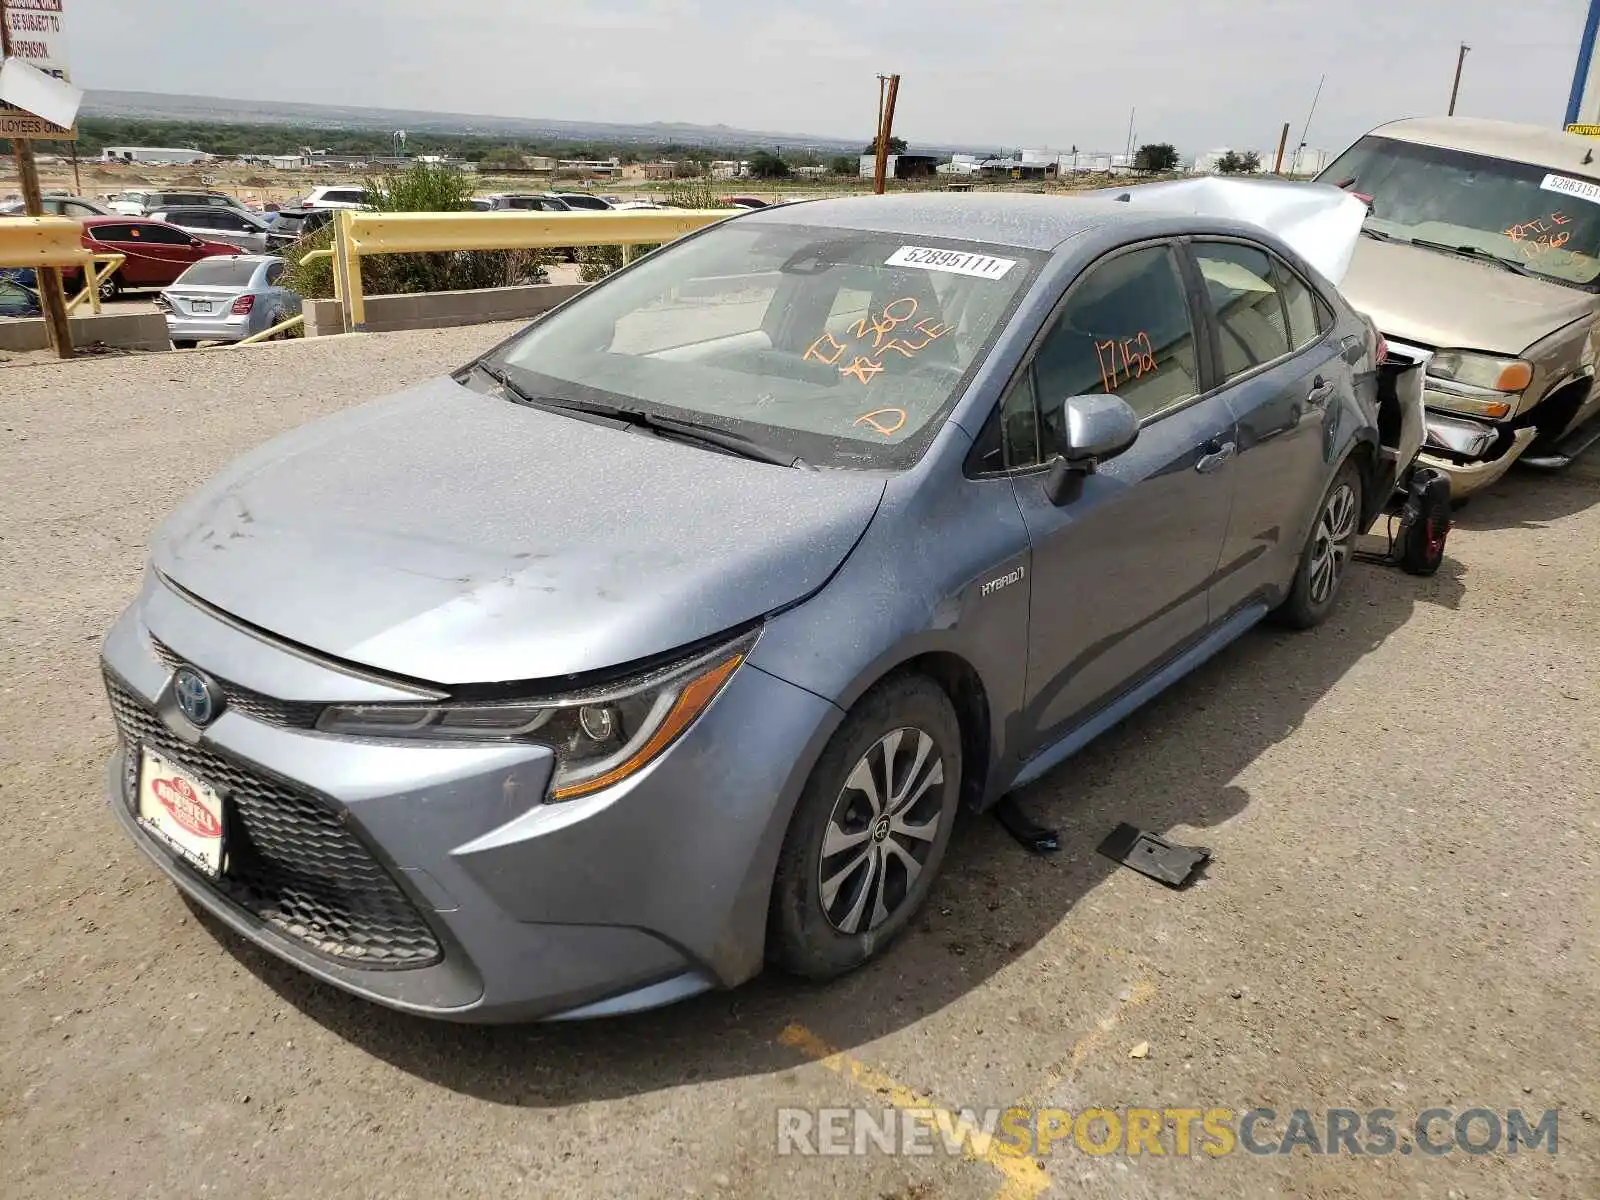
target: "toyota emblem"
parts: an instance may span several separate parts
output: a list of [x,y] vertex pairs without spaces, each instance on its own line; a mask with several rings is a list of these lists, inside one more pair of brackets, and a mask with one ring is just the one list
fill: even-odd
[[185,717],[196,726],[206,726],[216,718],[222,706],[221,693],[208,678],[192,667],[182,666],[176,672],[173,679],[173,694],[178,707]]

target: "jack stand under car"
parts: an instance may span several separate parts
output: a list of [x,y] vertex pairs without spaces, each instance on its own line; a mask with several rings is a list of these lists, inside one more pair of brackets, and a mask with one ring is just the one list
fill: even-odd
[[[1384,549],[1360,549],[1355,556],[1364,561],[1398,566],[1412,575],[1432,576],[1443,562],[1446,540],[1452,525],[1451,483],[1444,473],[1430,467],[1420,467],[1412,471],[1402,504],[1388,515],[1387,543]],[[1383,534],[1374,534],[1363,540],[1380,540]]]

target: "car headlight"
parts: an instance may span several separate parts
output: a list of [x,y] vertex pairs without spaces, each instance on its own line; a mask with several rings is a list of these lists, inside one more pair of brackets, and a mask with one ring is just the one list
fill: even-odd
[[608,787],[637,773],[667,749],[711,703],[743,661],[755,639],[750,635],[713,651],[633,679],[582,692],[526,702],[466,702],[429,705],[397,704],[333,705],[323,711],[316,726],[324,733],[375,738],[444,741],[530,742],[551,747],[557,757],[549,794],[552,800],[572,799]]
[[1515,397],[1529,385],[1533,376],[1533,365],[1525,360],[1464,351],[1448,350],[1436,353],[1426,368],[1429,406],[1461,414],[1500,419],[1510,415],[1515,406]]

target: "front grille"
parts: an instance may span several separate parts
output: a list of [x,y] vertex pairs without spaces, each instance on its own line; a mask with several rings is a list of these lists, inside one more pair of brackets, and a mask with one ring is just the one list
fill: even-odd
[[[325,706],[314,702],[286,701],[271,697],[222,679],[215,679],[224,694],[224,707],[233,709],[267,723],[285,727],[308,729],[314,728]],[[175,670],[187,661],[180,655],[153,637],[152,644],[157,655],[169,670]]]
[[431,929],[391,876],[326,803],[307,792],[206,748],[189,745],[170,732],[155,713],[109,673],[105,682],[125,751],[124,802],[136,809],[141,744],[188,769],[222,793],[226,801],[225,843],[227,858],[222,879],[205,881],[229,900],[315,952],[343,964],[371,968],[416,968],[439,961],[443,953]]

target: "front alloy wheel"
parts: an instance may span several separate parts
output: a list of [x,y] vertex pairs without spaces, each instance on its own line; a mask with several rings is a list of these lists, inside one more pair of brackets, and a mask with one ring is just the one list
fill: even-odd
[[882,926],[904,903],[926,864],[942,823],[943,763],[933,752],[933,739],[921,729],[900,728],[883,735],[859,760],[839,793],[823,839],[818,880],[822,908],[831,926],[850,936]]
[[869,960],[905,927],[929,893],[950,838],[957,808],[962,769],[961,728],[944,689],[923,675],[905,674],[881,682],[854,705],[818,759],[791,817],[773,886],[769,942],[769,955],[792,973],[819,980],[833,978]]

